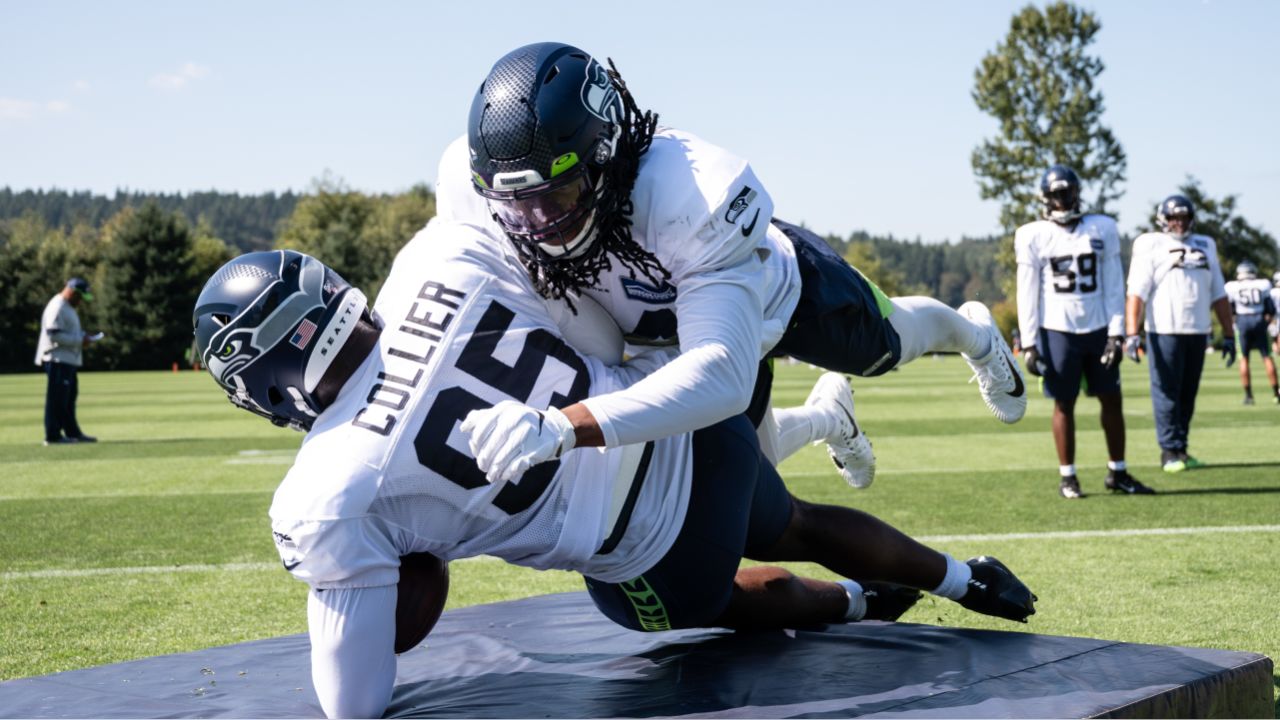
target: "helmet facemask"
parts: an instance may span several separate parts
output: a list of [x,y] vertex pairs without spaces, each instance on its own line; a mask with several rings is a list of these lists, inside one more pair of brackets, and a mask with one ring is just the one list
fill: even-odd
[[1043,207],[1043,218],[1062,225],[1066,225],[1076,222],[1083,214],[1080,209],[1080,183],[1073,170],[1065,166],[1055,165],[1048,170],[1042,178],[1038,195]]

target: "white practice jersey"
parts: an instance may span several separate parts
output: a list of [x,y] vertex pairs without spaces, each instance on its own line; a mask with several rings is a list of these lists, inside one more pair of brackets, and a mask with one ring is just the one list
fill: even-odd
[[469,411],[510,399],[537,407],[564,407],[591,394],[619,390],[662,364],[672,353],[647,353],[615,369],[575,352],[559,338],[545,302],[537,296],[505,242],[476,227],[434,220],[402,249],[374,307],[385,325],[376,349],[314,424],[274,499],[269,515],[284,567],[316,589],[365,588],[396,584],[400,556],[426,551],[448,560],[486,554],[528,567],[566,569],[612,583],[636,577],[665,555],[683,522],[691,478],[690,436],[677,435],[649,444],[610,449],[577,448],[558,460],[538,465],[511,482],[490,484],[478,468],[458,427]]
[[1244,280],[1234,280],[1225,283],[1224,289],[1236,315],[1263,315],[1267,308],[1268,300],[1272,290],[1271,282],[1263,277]]
[[1276,315],[1272,320],[1270,327],[1270,332],[1273,337],[1280,337],[1280,285],[1271,289],[1270,294],[1273,306],[1276,308]]
[[1226,295],[1215,242],[1207,236],[1192,234],[1181,241],[1163,232],[1149,232],[1135,238],[1128,280],[1128,294],[1145,300],[1145,328],[1148,333],[1169,334],[1207,334],[1211,332],[1211,304]]
[[[800,279],[793,245],[782,232],[772,226],[773,201],[746,161],[681,130],[662,128],[643,157],[633,192],[633,240],[656,257],[672,276],[658,285],[642,277],[636,278],[618,263],[601,275],[595,288],[583,290],[612,316],[630,344],[637,346],[678,345],[682,355],[654,377],[627,392],[592,399],[586,404],[598,420],[609,446],[700,428],[742,411],[750,396],[759,359],[782,338],[800,296]],[[464,136],[450,145],[440,164],[437,188],[437,216],[491,226],[501,234],[484,201],[471,187],[467,141]]]
[[1105,327],[1111,336],[1123,335],[1124,281],[1119,238],[1115,221],[1106,215],[1086,214],[1071,228],[1044,219],[1018,227],[1015,237],[1015,251],[1018,268],[1017,299],[1020,331],[1024,346],[1035,345],[1040,328],[1075,334],[1088,333]]

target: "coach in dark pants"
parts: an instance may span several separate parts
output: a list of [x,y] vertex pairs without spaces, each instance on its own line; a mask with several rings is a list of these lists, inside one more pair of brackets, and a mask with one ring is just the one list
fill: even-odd
[[76,419],[75,406],[78,394],[78,369],[82,363],[83,348],[90,344],[93,338],[82,330],[76,307],[83,301],[92,299],[88,282],[80,278],[72,278],[63,289],[49,301],[42,316],[41,329],[35,362],[45,370],[48,379],[44,420],[45,428],[45,445],[96,442],[96,438],[83,434]]
[[1140,327],[1146,327],[1152,401],[1163,470],[1172,473],[1203,465],[1188,453],[1188,437],[1206,351],[1206,344],[1212,330],[1211,311],[1216,314],[1225,333],[1220,346],[1229,366],[1235,359],[1235,343],[1230,312],[1214,239],[1190,233],[1195,213],[1188,197],[1173,194],[1159,205],[1156,218],[1163,232],[1144,233],[1134,240],[1126,303],[1126,354],[1138,361]]

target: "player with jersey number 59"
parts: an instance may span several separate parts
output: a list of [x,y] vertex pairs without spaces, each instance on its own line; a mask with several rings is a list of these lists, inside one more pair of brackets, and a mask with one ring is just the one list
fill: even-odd
[[1165,198],[1157,208],[1157,223],[1162,232],[1146,232],[1135,239],[1127,284],[1125,353],[1139,363],[1140,329],[1145,329],[1157,441],[1161,449],[1162,470],[1173,473],[1203,465],[1188,453],[1188,435],[1205,358],[1206,341],[1212,330],[1211,311],[1217,315],[1224,334],[1219,346],[1228,367],[1236,360],[1235,337],[1215,241],[1207,236],[1190,233],[1194,222],[1194,204],[1185,196],[1177,194]]
[[1273,288],[1269,280],[1259,277],[1257,265],[1249,261],[1239,263],[1236,272],[1236,279],[1225,284],[1225,290],[1235,318],[1234,323],[1239,352],[1240,376],[1244,391],[1244,405],[1254,405],[1248,356],[1255,350],[1262,359],[1272,391],[1273,402],[1280,404],[1280,387],[1278,387],[1276,366],[1271,356],[1268,335],[1268,326],[1276,316],[1276,308],[1272,295]]
[[[230,261],[207,282],[194,308],[195,332],[206,367],[236,405],[308,433],[270,508],[272,533],[284,567],[311,588],[307,603],[313,681],[324,712],[331,717],[382,717],[392,694],[401,617],[422,616],[399,604],[412,596],[431,600],[425,626],[435,619],[445,574],[426,572],[427,587],[404,593],[401,584],[425,573],[404,570],[404,559],[426,553],[445,561],[486,554],[526,567],[578,571],[599,611],[624,627],[648,632],[691,627],[778,628],[869,619],[894,620],[928,590],[978,612],[1022,622],[1034,612],[1035,595],[1000,562],[985,556],[963,562],[928,548],[865,512],[794,499],[760,451],[755,432],[743,414],[693,432],[603,451],[557,442],[552,459],[511,478],[489,482],[469,451],[467,414],[509,404],[536,407],[538,421],[589,395],[629,387],[671,358],[669,350],[645,353],[612,367],[567,345],[543,298],[538,297],[508,243],[475,227],[436,220],[402,249],[374,305],[319,260],[293,251],[256,252]],[[777,566],[739,567],[743,556],[765,561],[817,561],[847,581],[801,578]],[[511,427],[508,439],[519,444],[532,426]],[[810,406],[800,411],[826,415],[839,410]]]
[[1080,211],[1081,182],[1073,169],[1060,164],[1049,167],[1040,180],[1039,197],[1043,207],[1043,219],[1023,225],[1016,231],[1017,302],[1024,361],[1029,374],[1043,376],[1045,393],[1054,403],[1052,426],[1059,462],[1059,494],[1066,499],[1083,498],[1075,464],[1075,403],[1084,379],[1088,394],[1098,397],[1109,460],[1104,486],[1110,491],[1146,495],[1155,492],[1128,473],[1125,457],[1125,430],[1119,372],[1123,341],[1124,281],[1116,223],[1110,216]]

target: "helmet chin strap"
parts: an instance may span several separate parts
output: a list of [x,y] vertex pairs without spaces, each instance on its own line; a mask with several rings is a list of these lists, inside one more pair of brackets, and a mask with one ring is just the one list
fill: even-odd
[[328,369],[354,331],[356,326],[368,304],[367,298],[359,289],[351,288],[344,293],[339,306],[327,324],[318,331],[315,345],[307,360],[304,375],[303,391],[309,394],[313,393]]

